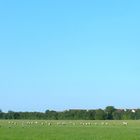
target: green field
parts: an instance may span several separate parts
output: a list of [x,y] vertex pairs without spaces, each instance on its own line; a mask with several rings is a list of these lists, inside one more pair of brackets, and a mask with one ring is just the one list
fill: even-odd
[[0,122],[0,140],[140,140],[140,121],[124,121],[128,123],[128,125],[123,125],[123,121],[30,121],[23,121],[25,120],[15,121],[10,120],[6,121],[2,120]]

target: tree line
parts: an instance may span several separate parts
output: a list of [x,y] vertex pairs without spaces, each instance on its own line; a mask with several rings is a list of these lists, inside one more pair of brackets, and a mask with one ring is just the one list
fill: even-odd
[[108,106],[104,109],[97,109],[87,110],[77,109],[73,109],[62,111],[61,112],[52,110],[47,110],[44,112],[19,112],[9,111],[6,113],[1,110],[0,111],[0,119],[21,119],[38,120],[45,120],[43,119],[50,120],[136,120],[140,119],[140,109],[117,109],[113,106]]

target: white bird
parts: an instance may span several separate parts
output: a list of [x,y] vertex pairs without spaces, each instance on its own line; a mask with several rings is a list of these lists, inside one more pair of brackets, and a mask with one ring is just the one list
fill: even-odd
[[127,126],[129,124],[127,122],[123,122],[123,125]]

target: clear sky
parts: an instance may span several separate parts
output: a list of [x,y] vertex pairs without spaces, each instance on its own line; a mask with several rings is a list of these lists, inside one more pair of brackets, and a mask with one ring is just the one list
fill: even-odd
[[139,9],[140,1],[138,0],[55,0],[1,0],[0,3],[0,108],[4,111],[12,110],[17,111],[44,111],[47,109],[62,110],[76,108],[90,109],[93,108],[103,108],[109,105],[112,105],[118,108],[140,108],[140,7]]

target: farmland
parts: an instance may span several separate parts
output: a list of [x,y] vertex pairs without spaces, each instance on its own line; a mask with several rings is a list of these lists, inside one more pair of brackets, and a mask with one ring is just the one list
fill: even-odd
[[139,140],[140,138],[140,122],[139,120],[135,121],[124,121],[128,123],[127,125],[123,125],[123,121],[79,121],[81,120],[75,121],[44,121],[46,120],[39,121],[33,120],[35,121],[29,120],[1,120],[0,123],[0,140]]

